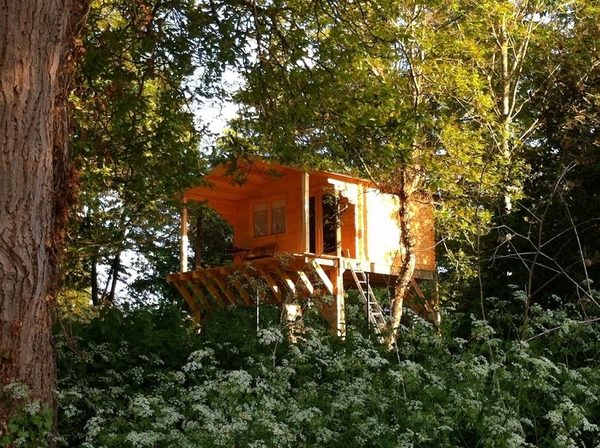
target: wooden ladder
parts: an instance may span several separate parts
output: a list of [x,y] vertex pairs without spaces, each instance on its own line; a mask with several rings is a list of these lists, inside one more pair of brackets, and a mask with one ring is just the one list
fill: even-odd
[[381,307],[378,302],[369,283],[368,274],[360,269],[353,266],[349,261],[347,266],[350,270],[359,292],[359,295],[363,302],[366,306],[367,316],[369,324],[373,325],[376,334],[381,335],[386,325],[386,318]]

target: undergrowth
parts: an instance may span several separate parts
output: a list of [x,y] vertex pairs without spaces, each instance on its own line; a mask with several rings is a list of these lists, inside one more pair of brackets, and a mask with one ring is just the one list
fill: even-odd
[[517,317],[505,314],[506,305],[520,301],[518,290],[509,299],[488,298],[489,322],[456,311],[445,317],[445,330],[440,338],[429,324],[413,316],[406,320],[396,351],[385,352],[359,324],[349,329],[345,342],[332,337],[316,321],[306,325],[296,344],[289,344],[276,311],[267,307],[262,310],[261,328],[257,334],[254,310],[229,310],[214,316],[198,335],[198,328],[174,305],[129,310],[107,309],[89,322],[69,321],[58,335],[60,378],[60,446],[103,447],[449,447],[594,447],[600,445],[600,328],[591,315],[582,316],[577,307],[565,303],[548,310],[535,307],[525,330]]

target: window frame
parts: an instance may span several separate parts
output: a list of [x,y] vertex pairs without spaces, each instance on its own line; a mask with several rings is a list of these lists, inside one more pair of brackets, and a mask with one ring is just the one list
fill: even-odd
[[[257,198],[250,203],[250,233],[252,239],[258,239],[287,234],[288,230],[288,200],[287,195],[279,195],[261,198]],[[256,217],[257,207],[266,206],[266,233],[258,235],[256,233]],[[278,216],[282,217],[282,224],[280,230],[274,228],[274,220],[275,210],[280,210],[283,209],[283,214]]]
[[[269,206],[269,202],[255,202],[252,207],[252,232],[253,238],[259,238],[264,237],[269,235],[270,225]],[[256,233],[259,228],[257,225],[257,217],[258,213],[264,214],[264,223],[261,222],[261,227],[265,228],[260,230],[264,230],[264,233]]]

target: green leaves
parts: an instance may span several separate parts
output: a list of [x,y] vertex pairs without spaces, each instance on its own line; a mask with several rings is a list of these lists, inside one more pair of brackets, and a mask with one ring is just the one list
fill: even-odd
[[[381,350],[351,326],[345,343],[318,333],[313,325],[307,327],[296,345],[282,343],[279,327],[266,327],[256,334],[254,310],[223,311],[199,336],[174,307],[130,310],[127,314],[112,309],[88,324],[75,323],[72,330],[80,353],[71,352],[60,336],[61,418],[62,446],[203,446],[278,447],[341,446],[376,447],[427,445],[433,447],[462,446],[594,446],[600,438],[598,411],[600,376],[598,365],[598,326],[581,322],[581,317],[566,308],[560,313],[539,308],[531,319],[537,337],[527,343],[513,339],[505,327],[519,321],[520,311],[506,310],[511,299],[490,299],[493,321],[485,322],[455,313],[446,317],[446,337],[437,336],[431,326],[414,316],[402,330],[397,354]],[[582,349],[569,352],[567,339],[575,337]],[[569,322],[561,332],[548,330]],[[111,331],[98,331],[104,324]]]
[[[194,110],[203,99],[219,93],[218,82],[233,49],[221,39],[223,30],[232,25],[210,3],[181,0],[165,2],[133,2],[118,0],[98,0],[92,3],[83,43],[84,52],[79,64],[72,97],[74,130],[71,146],[74,160],[80,172],[80,206],[75,216],[71,233],[70,262],[64,269],[69,272],[69,287],[79,288],[89,283],[96,265],[111,265],[122,252],[151,264],[160,259],[151,269],[158,278],[175,269],[174,257],[165,255],[165,251],[175,255],[179,202],[176,195],[197,180],[205,167],[200,151],[200,143],[205,131],[196,121]],[[90,283],[99,282],[97,275]]]
[[26,385],[17,383],[13,383],[2,387],[0,390],[0,399],[5,400],[12,400],[21,404],[0,434],[0,447],[5,448],[46,448],[50,442],[54,425],[54,415],[52,410],[46,405],[32,399],[30,392]]

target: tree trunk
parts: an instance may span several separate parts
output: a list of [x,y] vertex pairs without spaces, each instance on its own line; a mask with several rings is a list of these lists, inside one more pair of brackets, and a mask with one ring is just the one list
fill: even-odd
[[121,262],[120,251],[115,256],[113,261],[112,268],[112,275],[111,288],[110,293],[108,297],[108,301],[111,305],[115,303],[116,286],[118,281],[119,273],[121,270]]
[[414,252],[415,240],[411,225],[410,198],[413,189],[408,186],[407,174],[403,168],[399,174],[399,190],[397,194],[400,203],[398,213],[398,218],[400,226],[400,245],[402,257],[402,263],[395,286],[394,297],[391,304],[389,327],[385,342],[386,346],[391,349],[393,346],[399,329],[404,301],[409,292],[411,279],[413,278],[416,265],[416,256]]
[[[80,0],[0,0],[0,339],[0,387],[13,383],[21,383],[29,388],[31,400],[38,400],[55,410],[56,363],[51,331],[57,281],[58,258],[64,239],[69,205],[74,195],[75,178],[68,162],[66,147],[68,78],[72,68],[73,38],[85,14],[85,2]],[[8,420],[19,411],[24,402],[2,393],[0,397],[0,433],[6,432]]]
[[[500,47],[502,74],[501,85],[501,143],[501,156],[505,165],[510,168],[511,158],[510,143],[511,121],[511,77],[509,63],[509,40],[507,30],[506,19],[504,16],[500,28]],[[510,213],[512,209],[511,197],[506,184],[503,196],[502,214],[506,215]],[[509,176],[507,172],[507,183]]]
[[194,269],[200,269],[202,264],[202,230],[203,214],[202,210],[199,210],[198,215],[196,221],[196,228],[194,244]]
[[100,305],[98,282],[97,259],[94,255],[91,260],[91,273],[90,277],[91,287],[91,291],[92,305],[96,306]]

